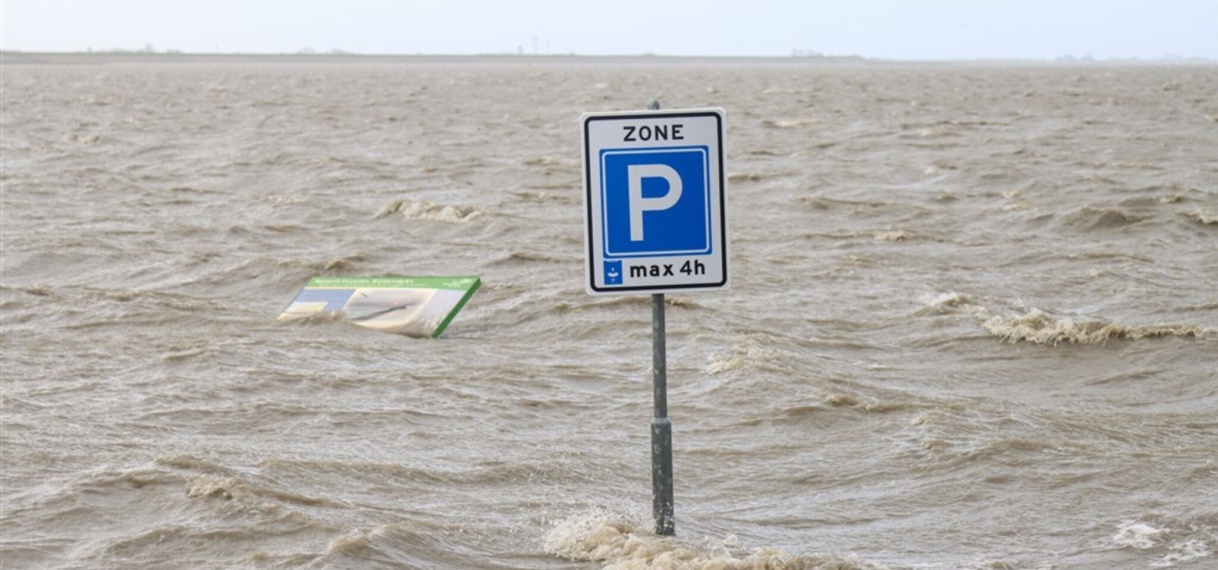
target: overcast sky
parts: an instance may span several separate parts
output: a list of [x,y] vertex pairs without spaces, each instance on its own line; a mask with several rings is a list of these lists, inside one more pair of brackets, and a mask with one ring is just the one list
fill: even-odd
[[787,56],[799,51],[893,59],[1055,58],[1059,56],[1152,59],[1169,56],[1218,59],[1218,0],[606,0],[597,2],[563,0],[2,0],[2,49],[24,51],[153,50],[210,53],[294,53],[304,50],[384,54],[464,54],[497,53],[610,55],[615,54]]

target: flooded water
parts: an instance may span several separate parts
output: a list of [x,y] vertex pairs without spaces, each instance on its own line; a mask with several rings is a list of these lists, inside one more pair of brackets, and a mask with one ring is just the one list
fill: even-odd
[[[643,58],[54,57],[4,54],[3,67],[0,335],[2,342],[0,567],[9,568],[949,569],[1214,568],[1218,545],[1218,65],[905,64]],[[586,295],[580,114],[640,109],[654,96],[668,109],[723,107],[726,115],[731,290],[667,295],[669,413],[674,425],[676,536],[653,534],[649,436],[652,415],[650,297]],[[438,340],[386,334],[336,320],[276,321],[310,276],[479,275],[484,285]]]

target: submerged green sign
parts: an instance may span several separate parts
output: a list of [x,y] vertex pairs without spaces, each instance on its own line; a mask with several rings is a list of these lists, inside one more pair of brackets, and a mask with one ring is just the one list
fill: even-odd
[[364,327],[411,336],[438,337],[481,285],[480,278],[469,276],[454,277],[316,277],[311,279],[293,301],[279,316],[278,320],[292,320],[325,314],[340,315],[342,319]]

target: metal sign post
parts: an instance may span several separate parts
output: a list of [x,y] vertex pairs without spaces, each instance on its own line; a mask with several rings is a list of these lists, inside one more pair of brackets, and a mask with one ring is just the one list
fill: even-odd
[[653,502],[653,514],[656,525],[656,535],[675,535],[674,510],[674,493],[672,459],[672,425],[667,415],[666,340],[664,294],[652,294],[652,313],[654,418],[651,425]]
[[723,141],[725,114],[722,108],[661,112],[658,101],[650,101],[646,112],[618,113],[588,113],[583,116],[586,243],[588,254],[586,290],[593,295],[652,293],[652,316],[654,415],[651,427],[653,506],[657,535],[675,535],[672,451],[672,424],[667,415],[667,378],[664,292],[726,289],[729,285],[726,228],[726,183]]

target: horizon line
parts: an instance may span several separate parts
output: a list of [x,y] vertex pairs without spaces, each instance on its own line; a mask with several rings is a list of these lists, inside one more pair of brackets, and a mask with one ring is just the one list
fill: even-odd
[[336,48],[325,51],[304,49],[293,52],[189,51],[169,49],[161,51],[134,49],[115,48],[106,50],[66,51],[28,51],[17,49],[0,49],[0,55],[45,56],[133,56],[156,57],[232,57],[236,56],[273,57],[377,58],[381,57],[458,58],[492,57],[530,59],[586,58],[722,59],[789,60],[816,62],[931,63],[971,62],[1046,63],[1212,63],[1218,60],[1207,56],[1182,56],[1171,54],[1153,58],[1135,57],[1097,57],[1089,55],[1079,56],[1066,54],[1050,58],[997,56],[964,58],[885,58],[851,54],[843,55],[824,54],[799,50],[787,55],[740,55],[660,54],[651,52],[607,54],[583,54],[575,52],[553,53],[490,52],[472,53],[415,52],[375,53],[353,52]]

